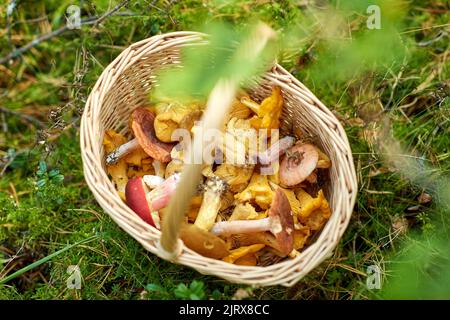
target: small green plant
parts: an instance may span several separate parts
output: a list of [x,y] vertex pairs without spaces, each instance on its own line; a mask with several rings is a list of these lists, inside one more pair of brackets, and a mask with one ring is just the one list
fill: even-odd
[[146,291],[147,291],[152,294],[151,295],[152,298],[163,299],[170,299],[170,293],[164,288],[162,286],[157,284],[152,283],[145,286]]
[[64,175],[61,174],[59,170],[54,168],[49,170],[45,161],[40,161],[38,165],[38,169],[36,172],[36,178],[35,185],[37,190],[36,195],[43,203],[51,201],[55,201],[57,205],[61,205],[64,201],[64,197],[60,195],[58,191],[60,186],[64,180]]
[[145,286],[145,289],[148,293],[147,298],[164,299],[171,299],[176,298],[190,300],[198,300],[210,298],[214,300],[219,300],[223,299],[224,295],[222,292],[215,288],[212,292],[205,287],[202,281],[193,280],[188,287],[183,282],[177,286],[170,291],[166,289],[162,286],[158,284],[152,283]]
[[189,286],[190,287],[187,286],[183,283],[178,285],[176,289],[174,291],[176,297],[181,299],[200,300],[204,299],[205,298],[204,283],[199,281],[193,280]]
[[[175,298],[187,300],[199,300],[206,299],[207,296],[209,296],[205,290],[204,282],[195,280],[188,285],[181,283],[172,290],[170,291],[165,288],[159,284],[151,283],[145,286],[145,290],[149,293],[149,298],[164,299],[171,299]],[[221,298],[222,294],[216,289],[211,293],[211,297],[216,300]]]
[[431,219],[427,213],[423,212],[422,212],[417,215],[417,219],[421,224],[422,231],[425,233],[431,234],[435,229],[435,227]]
[[36,175],[39,180],[35,183],[38,189],[42,189],[44,187],[49,183],[56,183],[54,184],[61,183],[64,179],[64,175],[60,174],[59,170],[57,169],[52,169],[48,171],[46,162],[44,161],[40,161],[38,167],[38,171],[37,169]]

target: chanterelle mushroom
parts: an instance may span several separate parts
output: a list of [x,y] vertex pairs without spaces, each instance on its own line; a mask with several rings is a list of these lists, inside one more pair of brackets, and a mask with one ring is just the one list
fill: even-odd
[[276,250],[277,254],[282,256],[286,256],[288,254],[280,252],[283,250],[279,243],[274,235],[269,232],[254,232],[252,233],[242,233],[234,235],[232,237],[233,244],[237,246],[246,246],[256,244],[263,244]]
[[[107,165],[107,171],[111,176],[115,184],[121,198],[125,200],[125,188],[128,181],[127,168],[127,163],[123,159],[111,165]],[[126,141],[125,137],[123,135],[119,134],[112,130],[107,130],[104,135],[103,144],[106,152],[110,152]]]
[[169,162],[171,159],[170,152],[174,145],[172,144],[161,142],[156,136],[154,126],[155,116],[150,110],[140,107],[133,111],[131,119],[131,127],[135,136],[135,138],[120,146],[106,157],[107,164],[112,164],[118,161],[120,158],[141,146],[148,155],[155,159],[164,163]]
[[273,192],[267,180],[267,176],[258,174],[259,173],[253,173],[250,182],[245,189],[241,192],[235,195],[236,200],[242,203],[254,200],[262,209],[268,209],[272,201]]
[[[236,97],[232,104],[231,109],[227,117],[226,122],[235,117],[236,118],[241,119],[245,119],[249,118],[252,114],[252,111],[237,98]],[[246,96],[245,94],[246,98],[248,98],[247,94]]]
[[198,227],[204,230],[210,230],[214,223],[216,219],[221,203],[221,194],[225,191],[226,187],[226,183],[219,178],[214,176],[207,180],[204,186],[205,190],[202,203],[196,220],[194,224]]
[[123,158],[127,164],[131,166],[142,167],[142,161],[145,159],[151,159],[141,147],[139,145],[139,147],[135,149],[131,152],[129,153],[125,156]]
[[183,168],[184,164],[181,160],[175,159],[172,160],[172,161],[167,164],[165,171],[164,176],[166,179],[172,175],[176,173],[181,173]]
[[319,157],[317,150],[314,145],[298,143],[288,150],[280,165],[279,174],[279,178],[282,185],[290,187],[290,186],[294,186],[304,181],[316,168]]
[[301,223],[308,227],[313,231],[319,230],[325,223],[331,215],[331,210],[322,190],[318,191],[317,198],[312,197],[300,188],[297,192],[297,197],[301,204],[301,209],[298,215],[298,217]]
[[319,155],[318,163],[317,164],[317,168],[326,169],[330,168],[331,166],[331,161],[327,155],[322,151],[318,148],[316,146],[316,149]]
[[160,141],[169,143],[175,141],[171,138],[173,138],[173,134],[176,129],[181,128],[188,130],[192,128],[195,122],[201,119],[202,111],[198,110],[193,111],[188,109],[176,110],[178,109],[173,109],[173,110],[159,114],[156,116],[154,124],[156,135]]
[[269,217],[257,220],[241,220],[217,222],[210,231],[216,235],[228,235],[244,233],[248,233],[269,231],[274,235],[280,252],[287,255],[293,250],[293,240],[294,224],[290,204],[285,194],[281,189],[277,189],[268,213]]
[[239,220],[250,220],[257,219],[259,216],[258,212],[256,212],[255,208],[249,203],[245,203],[247,204],[237,204],[234,209],[228,221]]
[[214,174],[220,178],[228,184],[230,191],[235,192],[241,192],[248,185],[249,181],[252,176],[253,172],[253,166],[249,166],[241,167],[226,163],[225,163],[218,166],[214,172]]
[[266,246],[263,244],[252,244],[254,245],[244,246],[230,251],[230,255],[226,256],[222,260],[229,263],[235,263],[235,261],[249,254],[254,254]]
[[272,95],[263,100],[260,105],[253,101],[247,97],[241,98],[241,102],[244,104],[257,114],[250,121],[253,128],[260,129],[269,129],[268,136],[270,136],[270,129],[275,129],[279,128],[280,117],[283,103],[283,99],[281,93],[281,87],[275,86],[272,90]]

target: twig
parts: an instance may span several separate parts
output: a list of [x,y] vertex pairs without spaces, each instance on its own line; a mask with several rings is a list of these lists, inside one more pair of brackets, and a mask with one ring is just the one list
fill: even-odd
[[119,10],[126,5],[127,5],[130,0],[126,0],[124,1],[123,1],[117,5],[112,9],[101,16],[94,22],[94,26],[96,26],[108,17],[115,13],[115,12]]
[[412,33],[427,30],[437,28],[445,27],[450,26],[450,23],[448,23],[446,24],[436,25],[428,27],[421,28],[415,29],[406,30],[399,33],[401,35],[409,33]]
[[[35,39],[29,43],[21,47],[16,49],[11,52],[6,56],[0,59],[0,64],[4,64],[11,60],[16,58],[21,55],[25,52],[35,47],[43,42],[51,39],[62,34],[63,33],[70,30],[73,30],[72,27],[66,24],[65,26],[51,32],[43,35]],[[98,17],[98,16],[91,17],[81,20],[79,26],[92,25],[96,26],[108,17],[112,15],[124,6],[128,4],[129,0],[125,0],[119,4],[109,11]]]
[[7,168],[11,165],[14,160],[14,157],[11,157],[11,158],[7,160],[7,161],[4,165],[1,171],[0,172],[0,177],[2,177],[6,171]]
[[4,113],[1,113],[2,126],[3,132],[6,132],[4,133],[8,132],[8,125],[6,121],[6,118]]
[[[0,64],[5,64],[10,60],[16,58],[25,52],[29,50],[43,42],[60,35],[65,32],[72,29],[67,25],[63,27],[49,33],[43,35],[35,39],[29,43],[19,48],[14,50],[4,57],[0,59]],[[96,17],[92,17],[81,21],[79,25],[87,25],[92,23]]]
[[421,47],[425,47],[430,45],[435,42],[439,41],[441,39],[445,36],[448,36],[448,33],[446,31],[442,30],[437,34],[437,36],[435,38],[430,40],[417,43],[417,45]]
[[160,11],[164,12],[165,11],[160,8],[156,6],[155,7],[155,2],[156,4],[157,0],[153,0],[147,7],[147,8],[145,9],[150,10],[150,8],[154,8]]
[[40,129],[45,127],[45,124],[39,120],[29,115],[23,114],[19,112],[14,111],[3,107],[0,107],[0,113],[3,113],[13,115],[19,117],[28,122],[31,123]]
[[11,24],[11,27],[13,27],[20,24],[28,24],[37,23],[45,20],[48,19],[48,16],[46,15],[43,16],[31,19],[29,19],[21,21],[16,21]]
[[434,14],[445,14],[450,12],[450,10],[446,9],[432,8],[428,8],[414,7],[412,8],[418,11],[423,11],[428,12]]

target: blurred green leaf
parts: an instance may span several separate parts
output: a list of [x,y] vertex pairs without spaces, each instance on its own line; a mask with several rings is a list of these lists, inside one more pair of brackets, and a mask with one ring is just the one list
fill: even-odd
[[175,288],[174,293],[177,298],[185,299],[189,298],[190,294],[190,290],[188,288],[185,284],[180,284]]
[[58,175],[59,174],[59,170],[57,169],[53,169],[49,171],[48,175],[51,179],[52,178]]
[[267,45],[258,59],[248,59],[243,51],[249,50],[243,45],[248,44],[249,37],[253,37],[256,23],[238,32],[229,24],[216,22],[205,25],[203,29],[208,35],[208,43],[186,46],[182,50],[182,56],[183,66],[176,65],[159,73],[160,84],[154,93],[154,98],[163,100],[167,98],[192,99],[205,99],[220,78],[234,79],[245,84],[268,67],[275,56],[275,48],[273,44]]
[[41,179],[36,182],[36,186],[39,188],[41,188],[45,186],[47,181],[46,179]]
[[40,161],[38,166],[39,170],[39,171],[43,173],[47,171],[47,166],[45,162],[44,161]]
[[389,272],[391,275],[388,280],[383,289],[383,297],[387,299],[450,299],[450,266],[449,241],[447,240],[432,238],[420,238],[410,240],[404,247],[401,254],[394,258],[389,264]]
[[219,290],[215,289],[212,293],[212,298],[215,300],[220,300],[222,298],[222,294]]
[[197,281],[195,280],[191,282],[191,283],[188,288],[184,283],[178,285],[177,287],[174,291],[174,293],[177,298],[183,299],[200,300],[205,298],[206,296],[204,289],[204,285],[203,282]]
[[190,285],[190,289],[192,293],[200,299],[202,299],[205,297],[204,288],[204,284],[205,283],[194,280]]
[[150,284],[149,284],[144,288],[148,291],[165,292],[166,290],[162,287],[159,285],[152,283]]

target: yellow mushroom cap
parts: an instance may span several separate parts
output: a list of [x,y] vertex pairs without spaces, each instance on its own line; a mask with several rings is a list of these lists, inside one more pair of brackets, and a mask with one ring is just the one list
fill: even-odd
[[306,202],[302,203],[302,207],[299,215],[298,215],[300,222],[308,227],[313,231],[319,230],[325,223],[331,215],[331,210],[322,190],[318,192],[317,198],[311,198],[309,199],[303,195],[303,199],[306,199]]
[[230,254],[222,259],[222,260],[226,262],[233,263],[238,259],[241,258],[250,253],[254,253],[260,250],[266,246],[263,244],[253,244],[255,245],[246,246],[235,249],[230,251]]

